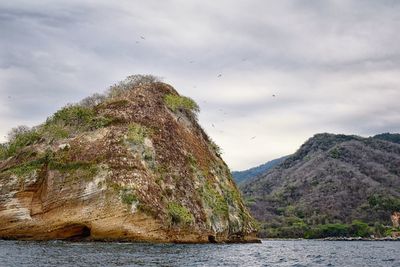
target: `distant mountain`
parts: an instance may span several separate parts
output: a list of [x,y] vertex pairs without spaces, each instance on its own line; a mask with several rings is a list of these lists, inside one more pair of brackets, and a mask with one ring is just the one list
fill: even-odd
[[384,140],[400,144],[400,134],[383,133],[383,134],[376,135],[372,138]]
[[387,133],[368,138],[344,135],[324,134],[317,134],[301,146],[299,150],[278,165],[255,178],[241,184],[240,188],[252,213],[261,223],[261,232],[263,236],[276,237],[319,237],[343,235],[388,235],[392,229],[386,226],[391,224],[390,216],[392,212],[400,210],[400,152],[399,135]]
[[234,171],[233,170],[232,175],[236,183],[239,184],[257,176],[263,173],[264,173],[270,169],[283,162],[288,156],[286,156],[276,159],[275,159],[263,164],[256,167],[251,168],[247,170],[241,171]]

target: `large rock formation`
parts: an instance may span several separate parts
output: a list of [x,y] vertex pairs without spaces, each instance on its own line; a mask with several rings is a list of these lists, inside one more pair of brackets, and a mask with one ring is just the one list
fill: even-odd
[[202,130],[196,120],[197,105],[189,98],[181,97],[170,85],[134,76],[111,88],[107,96],[96,96],[87,99],[81,105],[70,105],[57,112],[42,125],[32,130],[16,132],[11,141],[1,147],[0,176],[0,238],[38,240],[57,239],[120,240],[158,242],[242,242],[255,241],[255,230],[253,220],[244,206],[239,193],[232,179],[228,168],[220,156],[217,147]]
[[354,136],[327,134],[318,134],[311,138],[294,154],[288,157],[285,161],[274,168],[257,177],[250,179],[240,186],[254,217],[263,223],[263,234],[269,236],[303,236],[306,231],[314,226],[338,223],[345,224],[352,224],[354,220],[361,220],[370,225],[378,224],[391,225],[390,216],[393,211],[400,211],[400,152],[399,135],[393,134],[384,134],[368,138]]

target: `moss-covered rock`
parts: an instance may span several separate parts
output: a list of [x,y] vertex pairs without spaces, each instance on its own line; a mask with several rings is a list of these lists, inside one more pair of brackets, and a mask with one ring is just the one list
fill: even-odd
[[180,96],[171,86],[146,77],[133,76],[126,81],[112,87],[107,95],[96,95],[76,105],[69,105],[49,117],[45,123],[16,138],[15,144],[11,142],[1,147],[0,178],[0,237],[22,239],[47,239],[68,238],[70,226],[83,225],[90,230],[90,235],[84,235],[85,239],[100,240],[122,240],[168,242],[240,242],[255,240],[255,224],[245,207],[227,168],[215,146],[196,121],[197,105],[193,100]]

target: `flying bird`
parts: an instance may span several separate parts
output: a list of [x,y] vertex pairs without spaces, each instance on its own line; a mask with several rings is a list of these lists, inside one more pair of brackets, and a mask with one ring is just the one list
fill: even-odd
[[220,74],[216,77],[222,77],[222,74]]
[[275,93],[274,95],[273,93],[272,97],[276,97]]
[[215,128],[215,126],[216,125],[212,124],[212,127]]
[[257,137],[255,136],[254,136],[250,139],[253,140]]
[[140,36],[141,39],[145,40],[145,37],[144,36]]

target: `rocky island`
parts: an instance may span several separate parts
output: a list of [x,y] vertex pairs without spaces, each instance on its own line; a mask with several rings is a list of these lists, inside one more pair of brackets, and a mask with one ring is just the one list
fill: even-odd
[[113,86],[103,95],[97,94],[83,100],[80,104],[68,105],[49,117],[46,122],[34,128],[20,127],[14,129],[10,134],[8,142],[0,146],[0,238],[7,239],[38,240],[66,239],[71,240],[106,240],[191,243],[246,242],[257,241],[254,221],[243,203],[239,192],[232,180],[229,169],[221,157],[218,146],[210,139],[197,122],[196,114],[200,110],[194,100],[179,95],[175,89],[151,76],[134,75]]

